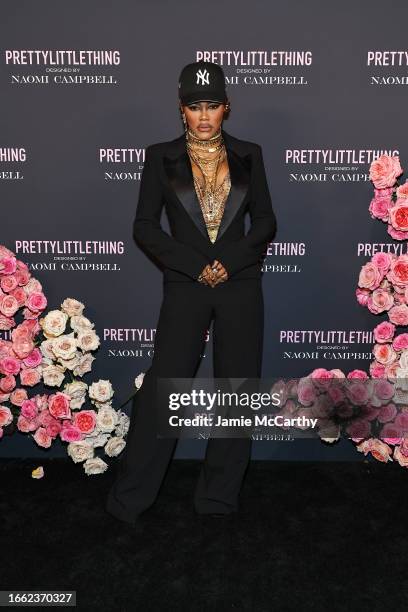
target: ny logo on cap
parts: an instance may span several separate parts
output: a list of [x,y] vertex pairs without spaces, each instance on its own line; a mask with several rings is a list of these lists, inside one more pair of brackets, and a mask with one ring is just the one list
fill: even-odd
[[196,73],[197,80],[196,81],[197,84],[200,83],[203,85],[205,84],[209,84],[209,73],[206,69],[202,70],[199,69]]

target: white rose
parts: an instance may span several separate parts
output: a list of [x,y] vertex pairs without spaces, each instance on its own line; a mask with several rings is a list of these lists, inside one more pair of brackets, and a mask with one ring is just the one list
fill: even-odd
[[44,335],[48,338],[52,338],[57,337],[65,332],[66,325],[68,318],[67,314],[59,310],[53,310],[49,312],[44,318],[40,318],[39,322],[43,330]]
[[104,432],[110,432],[114,429],[117,424],[118,420],[118,415],[116,411],[112,408],[108,407],[104,407],[99,410],[97,414],[97,427],[99,431]]
[[88,385],[82,381],[73,381],[66,384],[63,389],[66,394],[69,395],[71,399],[70,404],[71,409],[79,409],[83,404],[85,402]]
[[91,353],[86,353],[79,357],[79,363],[75,368],[72,373],[76,376],[82,376],[86,373],[92,370],[92,363],[95,358]]
[[57,338],[53,339],[52,344],[52,349],[56,357],[65,360],[69,360],[73,358],[77,352],[77,341],[73,333],[68,335],[69,334],[62,335]]
[[100,339],[98,335],[92,330],[87,330],[79,332],[77,340],[79,348],[84,351],[92,351],[97,349],[100,345]]
[[72,316],[70,320],[70,325],[73,330],[77,332],[88,331],[94,327],[94,325],[89,319],[82,315],[78,315],[76,316]]
[[79,367],[81,356],[82,358],[82,353],[78,352],[70,359],[65,360],[60,358],[59,357],[58,361],[63,367],[70,370],[74,370],[78,365]]
[[43,368],[42,373],[44,384],[50,386],[60,387],[65,378],[64,369],[59,365],[50,365]]
[[86,437],[86,442],[95,448],[98,447],[103,447],[109,439],[110,438],[110,434],[108,433],[104,433],[98,432],[97,435],[90,435]]
[[408,368],[408,350],[404,350],[401,355],[399,360],[399,364],[402,369],[407,370]]
[[50,339],[49,339],[42,341],[39,347],[42,354],[45,357],[50,360],[55,360],[55,356],[53,350],[53,344],[54,338]]
[[90,459],[94,457],[94,450],[92,446],[88,444],[84,441],[79,441],[75,442],[68,443],[67,452],[72,459],[75,463],[81,462]]
[[40,282],[41,281],[39,281],[33,277],[31,277],[27,284],[23,286],[22,287],[24,291],[27,296],[31,294],[32,293],[41,293],[42,291],[42,286]]
[[92,400],[96,400],[97,402],[104,403],[108,402],[113,396],[114,392],[111,382],[108,380],[99,380],[99,381],[92,383],[89,388],[89,396]]
[[85,306],[84,304],[73,298],[66,298],[62,304],[61,303],[61,308],[69,317],[81,315]]
[[114,436],[116,437],[111,437],[105,446],[105,452],[108,456],[112,457],[117,456],[122,452],[126,445],[125,441],[122,437],[118,437]]
[[89,475],[99,474],[105,472],[108,467],[107,463],[101,459],[97,457],[89,459],[83,464],[85,473]]
[[117,411],[118,415],[118,423],[115,429],[115,434],[120,437],[124,437],[128,433],[130,422],[130,420],[127,414],[121,411]]
[[404,391],[408,391],[408,369],[398,368],[397,368],[395,372],[396,374],[395,384],[395,388],[400,389]]
[[142,372],[135,378],[135,387],[139,389],[142,385],[145,374],[146,373]]

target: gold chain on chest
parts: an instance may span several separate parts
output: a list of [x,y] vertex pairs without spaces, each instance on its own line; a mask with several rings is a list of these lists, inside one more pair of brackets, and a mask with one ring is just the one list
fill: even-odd
[[[196,137],[188,129],[186,138],[187,142],[187,150],[191,161],[195,163],[200,170],[204,178],[203,184],[193,172],[194,185],[206,225],[208,234],[211,241],[215,243],[221,221],[224,213],[225,205],[231,186],[229,170],[227,172],[221,184],[217,186],[218,169],[225,159],[227,159],[226,151],[221,132],[207,141],[202,141]],[[207,155],[211,152],[211,156]]]

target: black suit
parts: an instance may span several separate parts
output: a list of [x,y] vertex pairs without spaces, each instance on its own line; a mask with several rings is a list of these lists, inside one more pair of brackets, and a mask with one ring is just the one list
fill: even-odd
[[[276,225],[260,145],[234,138],[222,130],[229,166],[231,184],[216,242],[210,241],[194,185],[191,163],[187,152],[184,134],[171,141],[147,146],[134,225],[134,239],[164,270],[164,296],[156,332],[154,358],[134,399],[127,443],[119,468],[118,477],[108,496],[107,510],[122,520],[133,522],[138,514],[150,506],[156,497],[177,440],[156,437],[155,383],[158,377],[193,378],[198,367],[206,331],[214,317],[214,377],[260,377],[263,340],[263,298],[261,280],[262,257],[275,232]],[[239,489],[250,457],[251,438],[212,439],[208,441],[207,451],[195,494],[195,508],[200,513],[220,512],[227,513],[237,510]],[[225,267],[229,276],[228,280],[212,288],[196,280],[206,265],[218,259]],[[172,236],[163,230],[160,222],[164,204]],[[249,232],[245,235],[245,212],[249,210],[251,225]]]

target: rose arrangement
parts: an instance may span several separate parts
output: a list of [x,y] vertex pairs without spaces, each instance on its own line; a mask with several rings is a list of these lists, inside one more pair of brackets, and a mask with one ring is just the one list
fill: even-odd
[[408,325],[408,255],[398,255],[380,252],[374,255],[370,261],[363,265],[359,274],[358,284],[356,295],[359,304],[366,307],[374,314],[388,313],[389,320],[396,325],[403,326]]
[[408,408],[405,394],[401,395],[394,383],[383,378],[371,379],[366,372],[356,369],[346,375],[339,369],[327,370],[323,368],[317,368],[308,376],[287,384],[281,381],[274,386],[273,392],[278,392],[281,398],[279,414],[285,417],[307,416],[317,418],[317,433],[323,442],[333,443],[339,440],[341,435],[350,438],[356,445],[357,450],[367,455],[369,453],[379,461],[387,462],[395,459],[402,467],[408,467]]
[[[44,313],[47,303],[40,283],[32,277],[25,264],[19,261],[9,249],[0,245],[0,330],[11,330],[11,340],[0,340],[0,435],[14,431],[13,424],[15,418],[18,431],[30,434],[36,443],[43,448],[49,448],[57,438],[68,443],[67,452],[74,462],[82,462],[85,474],[96,474],[107,470],[108,464],[96,454],[99,447],[109,457],[118,456],[126,445],[125,439],[129,426],[129,417],[119,409],[112,408],[114,390],[109,380],[99,380],[89,385],[80,379],[91,370],[94,359],[93,352],[99,348],[100,341],[94,329],[94,324],[83,314],[84,304],[73,298],[66,298],[59,309]],[[26,387],[34,387],[41,382],[46,387],[55,387],[55,393],[38,393],[29,398]],[[20,312],[24,320],[17,326],[15,317]],[[138,389],[142,382],[139,375],[135,382]]]
[[[0,339],[0,439],[3,435],[4,428],[11,424],[13,420],[13,410],[20,409],[24,401],[28,399],[27,389],[38,384],[42,377],[42,355],[36,344],[36,339],[41,329],[38,320],[48,303],[39,281],[33,278],[26,265],[15,257],[14,253],[0,244],[0,331],[10,332],[11,340]],[[20,314],[22,320],[18,325],[16,319]]]
[[374,196],[370,202],[369,211],[372,218],[376,218],[388,224],[387,230],[390,236],[397,240],[406,240],[408,236],[408,181],[400,185],[397,179],[403,173],[398,156],[394,156],[382,155],[371,163],[369,176],[374,185]]

